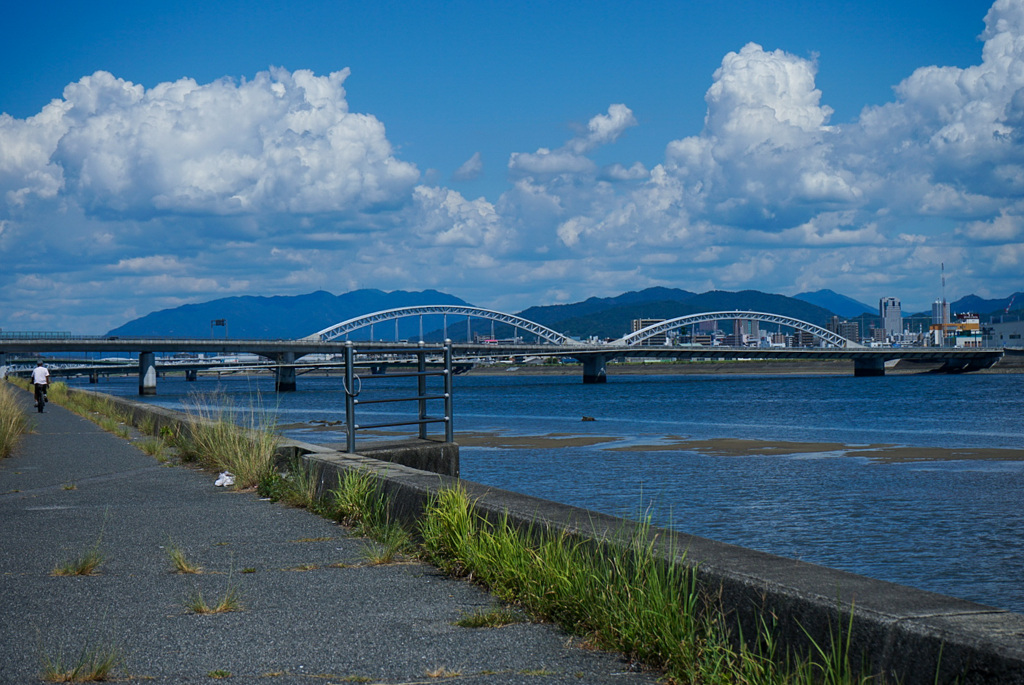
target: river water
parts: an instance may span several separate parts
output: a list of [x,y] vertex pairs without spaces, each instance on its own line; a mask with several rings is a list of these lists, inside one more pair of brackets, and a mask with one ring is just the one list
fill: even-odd
[[[465,479],[619,516],[649,516],[656,525],[1024,613],[1024,375],[894,375],[878,378],[839,376],[644,375],[616,377],[612,368],[607,385],[582,385],[579,376],[456,376],[454,397],[456,441],[462,436],[461,473]],[[218,391],[232,397],[236,407],[257,404],[274,413],[291,437],[309,442],[344,442],[344,434],[314,428],[309,422],[345,419],[341,379],[299,376],[299,392],[275,395],[269,378],[201,379],[194,383],[160,378],[154,403],[177,408],[189,393]],[[398,403],[361,407],[360,423],[412,418]],[[114,394],[137,395],[137,379],[114,379],[89,387]]]

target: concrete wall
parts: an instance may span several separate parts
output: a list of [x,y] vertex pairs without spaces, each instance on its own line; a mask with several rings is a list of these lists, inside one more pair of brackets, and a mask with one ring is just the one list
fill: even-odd
[[[992,683],[1024,685],[1024,615],[672,531],[657,530],[659,555],[668,563],[680,563],[695,567],[702,587],[718,597],[729,618],[746,636],[754,635],[761,617],[776,617],[775,637],[782,650],[807,650],[810,639],[825,646],[840,629],[849,640],[853,662],[864,661],[871,673],[880,673],[909,685],[940,683]],[[489,487],[367,456],[339,453],[317,445],[289,441],[282,450],[282,456],[300,456],[321,467],[321,485],[332,487],[339,473],[354,469],[367,469],[378,476],[396,517],[412,527],[418,522],[429,499],[440,490],[461,484],[475,501],[479,512],[494,520],[506,515],[513,525],[567,532],[584,540],[613,545],[625,544],[637,524],[594,512]],[[116,403],[138,414],[154,414],[158,423],[175,420],[174,413],[118,398]]]

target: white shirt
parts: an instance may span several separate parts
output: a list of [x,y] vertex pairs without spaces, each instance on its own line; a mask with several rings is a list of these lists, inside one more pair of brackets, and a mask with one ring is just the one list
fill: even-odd
[[48,384],[49,372],[44,366],[38,366],[32,370],[32,380],[34,384]]

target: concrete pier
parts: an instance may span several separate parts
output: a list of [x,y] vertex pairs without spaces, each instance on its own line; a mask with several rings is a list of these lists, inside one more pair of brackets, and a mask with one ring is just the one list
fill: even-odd
[[885,376],[885,361],[881,358],[875,358],[859,359],[854,359],[854,373],[855,377]]
[[151,396],[156,395],[157,375],[155,363],[155,354],[152,352],[141,352],[139,356],[139,396]]
[[278,355],[277,360],[280,365],[275,368],[275,391],[280,392],[293,392],[297,389],[296,378],[296,372],[294,366],[289,366],[295,362],[295,352],[283,352]]
[[602,355],[593,354],[591,355],[582,356],[583,374],[583,383],[588,384],[607,383],[606,362],[606,357]]

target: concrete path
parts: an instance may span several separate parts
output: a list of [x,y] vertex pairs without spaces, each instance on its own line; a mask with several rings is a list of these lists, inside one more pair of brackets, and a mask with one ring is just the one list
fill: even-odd
[[[522,623],[494,629],[470,629],[452,625],[464,613],[497,605],[495,599],[468,582],[453,580],[421,562],[371,567],[362,562],[368,541],[312,514],[213,486],[216,475],[186,467],[162,465],[130,443],[51,403],[38,415],[24,392],[24,404],[35,429],[0,466],[0,683],[40,682],[43,654],[75,662],[83,649],[118,645],[125,655],[119,678],[152,683],[214,682],[211,673],[229,672],[234,683],[529,683],[654,683],[654,674],[631,673],[621,656],[586,650],[578,642],[549,625]],[[53,568],[82,554],[97,544],[105,559],[97,576],[53,577]],[[198,591],[212,605],[234,586],[244,608],[232,613],[199,616],[186,609],[186,601]],[[174,574],[166,548],[174,544],[205,571],[200,575]]]

